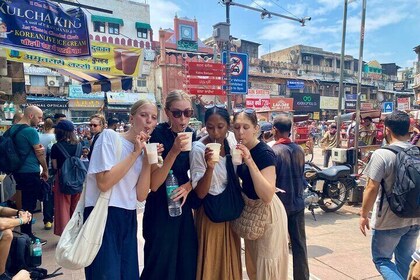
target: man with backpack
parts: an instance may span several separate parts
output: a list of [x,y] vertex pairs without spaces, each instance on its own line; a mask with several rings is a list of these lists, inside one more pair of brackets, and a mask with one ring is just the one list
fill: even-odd
[[[372,228],[372,258],[377,269],[385,279],[398,279],[405,280],[408,274],[411,256],[415,250],[420,227],[420,150],[416,147],[407,142],[409,138],[409,116],[405,112],[395,111],[385,118],[384,137],[389,145],[374,152],[364,172],[368,180],[364,193],[359,225],[361,231],[366,237],[366,230]],[[373,207],[372,220],[369,223],[369,213]],[[392,262],[393,256],[397,262]]]
[[[14,159],[10,157],[10,150],[0,151],[2,162],[7,166],[2,166],[1,170],[11,165],[12,160],[19,162],[15,170],[6,170],[12,173],[17,185],[16,189],[21,191],[22,208],[32,214],[36,208],[37,200],[42,198],[41,190],[42,184],[41,180],[48,180],[48,169],[45,156],[45,149],[40,143],[39,136],[35,128],[42,121],[43,113],[39,107],[35,106],[29,106],[24,111],[23,117],[18,123],[13,125],[9,130],[5,132],[2,143],[6,137],[10,137],[10,142],[9,146],[13,145],[16,156]],[[32,232],[32,225],[30,223],[21,226],[21,232],[29,235],[34,240],[38,238]],[[40,239],[43,244],[46,244],[45,240]],[[40,164],[42,167],[42,174],[40,171]],[[2,146],[2,149],[7,148]]]

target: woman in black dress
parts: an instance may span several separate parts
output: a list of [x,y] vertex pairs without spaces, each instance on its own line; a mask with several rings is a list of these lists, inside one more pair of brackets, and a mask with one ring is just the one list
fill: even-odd
[[[189,195],[192,188],[188,175],[189,165],[189,151],[184,151],[188,145],[188,135],[178,135],[179,132],[190,132],[194,131],[187,125],[193,113],[190,97],[184,91],[173,91],[168,94],[165,105],[165,112],[168,118],[168,122],[159,124],[151,135],[150,142],[163,144],[164,150],[162,155],[164,159],[163,165],[160,169],[154,164],[151,179],[151,191],[147,197],[143,221],[143,236],[145,240],[144,253],[144,268],[141,276],[141,280],[192,280],[196,278],[197,255],[197,235],[195,230],[192,212],[194,191]],[[168,212],[165,180],[171,169],[180,184],[174,199],[182,199],[182,215],[175,217],[170,217]],[[195,141],[195,132],[192,140]]]

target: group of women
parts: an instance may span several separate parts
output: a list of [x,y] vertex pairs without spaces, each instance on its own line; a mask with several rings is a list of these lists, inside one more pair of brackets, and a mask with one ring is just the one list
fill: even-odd
[[[100,251],[91,265],[85,268],[86,279],[140,279],[144,280],[165,279],[169,280],[186,279],[242,279],[241,244],[239,236],[233,231],[229,222],[214,223],[207,216],[200,201],[208,194],[216,195],[222,193],[230,176],[239,176],[242,180],[242,191],[250,199],[259,199],[269,206],[269,215],[264,235],[256,240],[245,240],[245,260],[249,279],[287,279],[288,261],[287,230],[287,219],[285,210],[275,193],[275,155],[265,143],[258,141],[259,130],[255,111],[245,110],[234,114],[232,129],[230,115],[224,107],[216,106],[206,109],[205,122],[208,134],[197,142],[193,133],[193,146],[191,151],[184,151],[188,141],[187,136],[178,133],[193,130],[187,126],[193,113],[190,97],[180,90],[168,93],[165,104],[165,112],[169,121],[157,125],[157,107],[148,101],[139,101],[132,106],[130,117],[131,129],[115,138],[116,131],[105,130],[97,140],[88,171],[85,218],[89,214],[100,192],[112,189],[107,222]],[[140,277],[138,267],[136,231],[136,200],[147,200],[143,219],[144,255],[144,268]],[[168,213],[165,181],[170,169],[177,178],[180,186],[172,198],[182,200],[182,216],[170,217]],[[163,165],[149,164],[145,155],[145,145],[146,141],[158,143],[163,159]],[[228,172],[226,168],[226,152],[239,148],[243,157],[243,164],[236,167],[236,172]],[[220,159],[217,163],[211,160],[213,151],[205,147],[207,143],[221,143]],[[236,137],[231,137],[231,129]]]

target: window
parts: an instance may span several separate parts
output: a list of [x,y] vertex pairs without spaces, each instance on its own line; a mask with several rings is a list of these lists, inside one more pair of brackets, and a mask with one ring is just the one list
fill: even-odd
[[46,86],[45,79],[45,78],[46,77],[42,76],[31,75],[30,78],[30,82],[31,86],[38,86],[42,87]]
[[97,21],[98,22],[95,22],[93,23],[94,27],[94,32],[105,33],[105,23]]
[[148,30],[144,28],[137,28],[137,37],[140,38],[147,39],[147,32]]
[[112,23],[108,23],[108,30],[109,34],[111,34],[118,35],[119,33],[119,24]]
[[144,79],[138,79],[137,82],[137,87],[146,87],[147,83],[146,85],[146,80]]

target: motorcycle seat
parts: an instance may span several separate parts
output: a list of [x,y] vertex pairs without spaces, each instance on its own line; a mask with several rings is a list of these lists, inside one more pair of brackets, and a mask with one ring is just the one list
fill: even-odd
[[333,166],[321,171],[318,171],[317,174],[319,179],[329,180],[330,181],[335,181],[341,178],[348,176],[351,172],[350,167],[344,165],[341,165],[337,166]]

